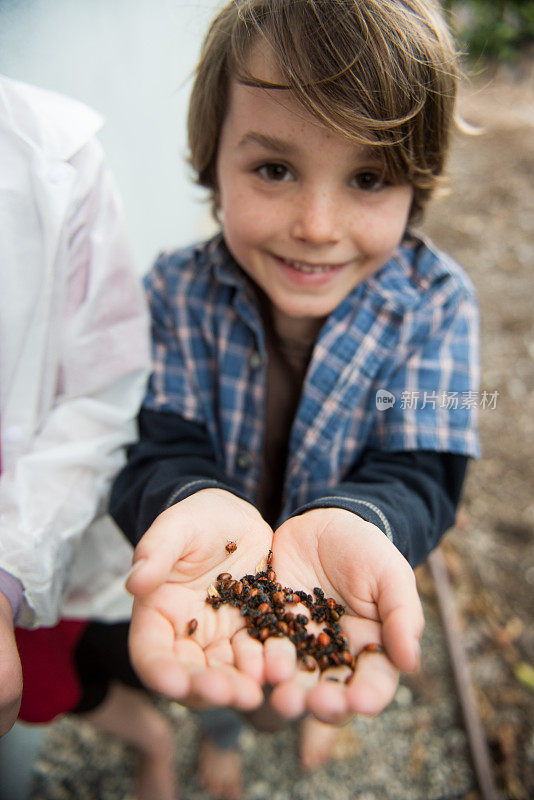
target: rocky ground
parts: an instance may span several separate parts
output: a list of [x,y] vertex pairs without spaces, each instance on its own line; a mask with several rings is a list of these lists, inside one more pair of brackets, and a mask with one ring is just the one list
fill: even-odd
[[[528,667],[534,665],[534,555],[532,546],[534,522],[533,478],[534,400],[534,67],[528,59],[519,68],[482,73],[463,89],[460,108],[465,120],[481,129],[477,135],[456,135],[450,166],[452,193],[437,200],[423,227],[436,241],[466,267],[478,290],[482,314],[482,386],[493,401],[479,412],[484,458],[472,466],[458,525],[447,536],[444,549],[454,589],[482,721],[488,737],[495,775],[503,800],[526,800],[534,795],[534,689],[529,683]],[[246,800],[351,800],[475,800],[479,798],[432,583],[426,567],[418,575],[427,621],[423,642],[423,665],[419,676],[403,679],[392,706],[377,719],[356,719],[344,728],[334,761],[311,776],[300,773],[296,765],[295,730],[273,736],[247,731],[243,736],[246,777]],[[66,718],[52,727],[37,767],[33,800],[122,800],[132,792],[133,756],[115,742],[95,736],[91,729]],[[209,800],[196,781],[194,765],[198,730],[190,715],[178,706],[163,705],[175,723],[177,762],[184,800]]]

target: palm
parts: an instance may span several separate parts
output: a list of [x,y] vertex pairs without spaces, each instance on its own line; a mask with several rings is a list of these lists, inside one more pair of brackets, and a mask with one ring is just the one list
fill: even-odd
[[[174,512],[148,532],[136,555],[146,559],[144,570],[131,576],[129,588],[136,594],[130,637],[132,660],[142,679],[154,689],[198,705],[225,704],[249,709],[260,702],[264,669],[262,647],[246,634],[243,617],[236,608],[224,604],[216,612],[206,601],[208,586],[215,584],[218,574],[226,572],[237,578],[254,571],[271,546],[272,531],[251,506],[225,492],[207,491],[196,494],[184,508],[188,522]],[[236,550],[229,554],[225,546],[235,539]],[[162,563],[166,564],[164,574],[160,568]],[[172,537],[168,532],[172,524]]]
[[277,532],[273,545],[274,560],[279,581],[289,581],[292,587],[311,593],[314,587],[321,587],[324,592],[346,607],[346,615],[342,618],[345,625],[358,621],[377,622],[379,618],[374,587],[374,576],[358,550],[358,540],[354,537],[340,541],[339,525],[317,527],[302,522],[310,519],[309,514],[288,520]]
[[411,643],[412,635],[395,599],[396,591],[401,605],[406,593],[417,618],[418,600],[414,602],[410,584],[410,570],[405,570],[405,561],[381,532],[348,512],[337,509],[321,509],[290,519],[276,531],[273,542],[274,565],[278,580],[286,585],[312,593],[314,587],[320,587],[326,594],[345,606],[346,611],[340,621],[343,634],[347,636],[351,652],[357,656],[368,644],[384,644],[388,655],[364,652],[358,660],[356,670],[347,685],[326,679],[338,677],[342,681],[349,675],[349,668],[338,668],[311,676],[301,673],[278,686],[273,693],[272,703],[280,712],[290,716],[297,716],[307,708],[326,722],[340,721],[352,713],[377,713],[391,700],[397,684],[399,668],[413,668],[410,644],[404,641],[404,632]]

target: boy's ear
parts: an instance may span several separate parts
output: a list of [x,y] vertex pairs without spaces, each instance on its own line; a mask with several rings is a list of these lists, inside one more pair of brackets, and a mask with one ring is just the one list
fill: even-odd
[[211,191],[211,207],[212,215],[216,222],[220,224],[222,223],[222,218],[220,202],[220,193],[216,184]]
[[412,201],[410,211],[408,216],[407,227],[405,234],[409,231],[410,225],[418,224],[422,221],[423,215],[423,208],[416,200],[414,195]]

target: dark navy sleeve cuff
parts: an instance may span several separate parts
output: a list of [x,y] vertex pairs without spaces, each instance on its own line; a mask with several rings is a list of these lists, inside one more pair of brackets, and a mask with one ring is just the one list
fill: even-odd
[[201,477],[197,478],[188,478],[180,482],[173,491],[162,509],[164,511],[182,500],[202,490],[212,488],[220,489],[229,492],[242,499],[250,502],[248,497],[233,486],[213,479]]
[[368,501],[355,499],[355,498],[334,495],[319,498],[296,509],[291,516],[296,516],[312,509],[334,507],[343,509],[352,512],[366,521],[375,525],[385,534],[390,541],[394,542],[394,532],[392,527],[386,516],[378,506]]
[[412,451],[388,452],[367,450],[345,477],[344,481],[330,489],[330,494],[326,494],[297,509],[295,515],[314,508],[338,507],[352,512],[381,529],[413,567],[425,560],[447,529],[453,525],[467,466],[467,457],[451,453],[441,453],[430,451]]

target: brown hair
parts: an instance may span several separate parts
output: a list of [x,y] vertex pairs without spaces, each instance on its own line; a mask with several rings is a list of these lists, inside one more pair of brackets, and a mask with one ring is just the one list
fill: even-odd
[[[246,84],[268,88],[289,88],[305,109],[329,128],[356,142],[380,148],[386,171],[393,181],[412,184],[414,191],[411,219],[420,213],[443,172],[455,102],[458,73],[456,52],[437,3],[432,0],[232,0],[216,16],[205,38],[190,100],[188,123],[190,160],[199,184],[211,189],[215,207],[217,202],[216,163],[220,133],[228,107],[229,83],[233,77]],[[251,47],[260,44],[271,57],[284,83],[268,84],[249,72]]]

